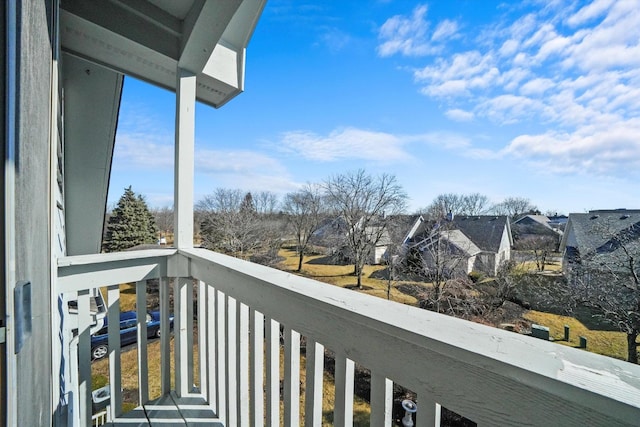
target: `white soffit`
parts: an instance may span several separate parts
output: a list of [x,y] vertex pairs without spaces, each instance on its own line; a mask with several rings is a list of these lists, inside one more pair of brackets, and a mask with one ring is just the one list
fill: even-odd
[[174,91],[176,87],[176,71],[178,67],[194,72],[197,77],[196,95],[198,100],[206,104],[219,107],[241,92],[244,85],[244,66],[245,50],[267,0],[227,0],[223,2],[210,0],[169,1],[163,0],[136,1],[106,0],[98,2],[88,2],[84,0],[63,0],[60,20],[62,49],[71,54]]

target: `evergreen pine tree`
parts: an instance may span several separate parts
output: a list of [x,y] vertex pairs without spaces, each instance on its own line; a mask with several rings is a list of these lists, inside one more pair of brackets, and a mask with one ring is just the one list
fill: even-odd
[[107,226],[106,235],[102,245],[105,252],[112,252],[121,251],[142,244],[152,244],[156,242],[156,238],[157,228],[154,219],[145,202],[143,197],[135,194],[129,186],[119,200],[108,221]]

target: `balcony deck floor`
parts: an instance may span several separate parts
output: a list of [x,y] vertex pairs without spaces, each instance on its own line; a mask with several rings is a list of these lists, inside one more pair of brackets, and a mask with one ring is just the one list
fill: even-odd
[[199,397],[178,397],[173,391],[171,393],[149,402],[119,417],[114,421],[109,422],[104,425],[109,426],[161,426],[165,427],[182,426],[194,426],[203,425],[215,427],[225,427],[209,407],[203,398]]

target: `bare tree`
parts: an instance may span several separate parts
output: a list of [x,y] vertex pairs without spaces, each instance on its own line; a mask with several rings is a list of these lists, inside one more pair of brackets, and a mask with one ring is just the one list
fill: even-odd
[[300,190],[286,194],[283,205],[283,211],[287,215],[289,224],[295,234],[296,242],[296,247],[299,258],[297,271],[301,271],[305,252],[308,246],[310,238],[320,225],[323,215],[324,210],[323,199],[319,186],[310,184]]
[[536,206],[527,198],[519,197],[507,197],[502,203],[494,205],[491,209],[495,215],[508,215],[514,220],[526,214],[533,213],[539,214],[540,212]]
[[488,197],[479,193],[463,194],[448,193],[438,195],[428,207],[424,209],[425,216],[432,220],[439,220],[444,218],[449,214],[456,215],[480,215],[487,212],[489,201]]
[[558,237],[550,235],[529,235],[518,240],[515,245],[515,249],[525,251],[530,254],[534,262],[535,262],[537,271],[543,272],[549,261],[549,259],[554,251],[556,251],[558,244]]
[[165,207],[159,208],[151,209],[151,213],[155,219],[156,224],[159,232],[165,234],[172,234],[174,227],[174,211],[172,207]]
[[569,283],[572,300],[591,309],[596,316],[617,327],[627,335],[628,361],[638,365],[638,349],[640,345],[637,340],[640,333],[640,221],[621,230],[613,224],[613,219],[594,225],[592,232],[598,234],[604,242],[586,254],[581,254],[580,264],[571,271]]
[[346,242],[351,251],[358,288],[362,288],[361,276],[363,267],[375,246],[385,233],[390,216],[398,214],[404,210],[407,196],[393,175],[382,174],[376,177],[371,176],[361,169],[357,171],[333,176],[325,182],[324,187],[329,202],[337,214],[341,216],[345,222],[347,227]]
[[251,193],[244,193],[240,190],[219,188],[210,195],[206,196],[196,204],[196,208],[201,224],[201,233],[204,247],[241,257],[245,257],[259,249],[268,247],[273,237],[263,225],[254,205]]
[[269,214],[267,215],[276,214],[279,202],[278,197],[275,193],[268,191],[262,191],[253,194],[253,202],[256,212],[260,214]]
[[469,251],[471,243],[467,239],[463,238],[460,232],[452,227],[452,223],[445,220],[434,222],[433,228],[419,240],[413,243],[408,249],[405,263],[409,272],[420,277],[424,277],[431,282],[431,290],[425,295],[423,307],[441,313],[451,303],[445,304],[452,295],[445,292],[446,287],[453,283],[460,284],[460,280],[467,277],[466,263],[469,258]]

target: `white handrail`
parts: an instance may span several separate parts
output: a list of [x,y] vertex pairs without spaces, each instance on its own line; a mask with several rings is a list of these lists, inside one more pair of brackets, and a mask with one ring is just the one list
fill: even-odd
[[[385,406],[371,409],[377,420],[389,421],[390,379],[418,393],[418,425],[437,425],[440,404],[482,425],[635,425],[640,417],[640,367],[628,363],[365,295],[201,249],[187,249],[176,252],[148,253],[138,259],[135,252],[107,259],[78,257],[59,264],[62,290],[80,290],[80,278],[109,282],[126,276],[126,282],[145,280],[150,276],[171,274],[203,280],[206,296],[199,302],[207,312],[206,348],[199,350],[202,358],[207,354],[208,384],[204,387],[223,420],[230,422],[246,415],[246,409],[255,407],[241,399],[255,399],[255,395],[247,392],[247,373],[240,374],[240,369],[250,369],[251,359],[244,356],[247,342],[245,332],[247,320],[244,313],[239,317],[238,307],[248,307],[249,312],[265,316],[266,357],[265,361],[267,398],[264,410],[269,420],[277,421],[277,366],[277,322],[285,326],[286,336],[299,333],[307,338],[308,351],[314,351],[315,345],[322,345],[340,355],[340,366],[346,365],[345,397],[335,406],[349,408],[348,393],[352,360],[370,369],[375,383],[372,404]],[[295,424],[296,403],[287,413],[287,423]],[[290,388],[295,385],[295,372],[284,374]],[[316,408],[310,419],[317,418],[317,402],[307,402],[306,408]],[[263,351],[250,339],[249,351]],[[294,389],[288,389],[287,396],[298,396]],[[307,398],[319,394],[315,392],[307,392]],[[349,420],[348,413],[337,418]],[[321,354],[314,353],[315,363]]]

